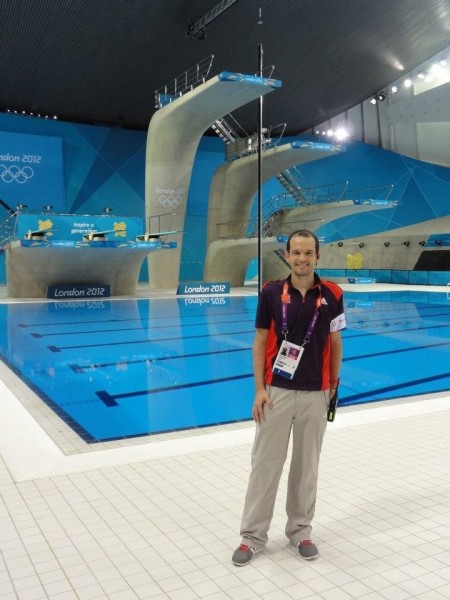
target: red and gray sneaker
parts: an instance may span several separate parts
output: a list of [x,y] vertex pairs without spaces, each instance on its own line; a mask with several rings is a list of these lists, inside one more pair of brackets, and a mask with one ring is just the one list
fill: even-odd
[[260,552],[260,550],[258,550],[245,544],[241,544],[234,552],[232,557],[232,561],[234,565],[239,566],[243,566],[249,564],[252,560],[256,554]]
[[319,553],[317,548],[315,544],[310,540],[303,540],[298,543],[297,547],[300,555],[303,559],[308,560],[314,559],[318,557]]

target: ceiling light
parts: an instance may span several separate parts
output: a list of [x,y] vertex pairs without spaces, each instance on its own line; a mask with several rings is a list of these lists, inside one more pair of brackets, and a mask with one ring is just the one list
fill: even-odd
[[404,81],[404,86],[407,88],[411,87],[413,82],[411,81],[413,80],[409,79],[409,78]]
[[384,101],[387,97],[387,94],[384,92],[379,92],[377,95],[377,100],[380,102]]
[[391,92],[394,94],[396,94],[399,90],[398,86],[394,85],[393,85],[391,89]]
[[376,105],[377,101],[377,98],[376,97],[372,97],[370,101],[371,104]]
[[425,74],[423,72],[419,72],[417,75],[417,78],[421,80],[425,79]]
[[341,141],[342,141],[348,138],[349,137],[349,133],[345,128],[341,127],[342,128],[338,128],[335,132],[335,136],[336,140]]

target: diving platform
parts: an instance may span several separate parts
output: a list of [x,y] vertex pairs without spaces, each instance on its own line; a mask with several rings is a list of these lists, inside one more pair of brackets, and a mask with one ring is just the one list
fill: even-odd
[[[218,168],[212,179],[208,209],[207,242],[208,246],[218,238],[218,224],[223,223],[235,223],[234,237],[240,238],[246,235],[246,228],[250,215],[254,196],[257,191],[257,168],[258,154],[253,154],[225,164]],[[262,156],[261,178],[264,182],[287,168],[336,155],[341,151],[340,147],[331,144],[299,141],[295,141],[265,150]]]
[[185,215],[189,187],[194,160],[201,137],[218,119],[244,105],[281,87],[281,82],[274,79],[225,71],[221,73],[164,106],[155,113],[150,121],[147,139],[145,181],[145,203],[147,219],[171,211],[171,216],[166,228],[179,232],[174,237],[178,248],[169,253],[159,254],[157,260],[149,255],[149,280],[151,288],[176,288],[178,284]]
[[[387,210],[390,206],[378,205],[357,205],[351,200],[340,200],[336,202],[317,205],[288,208],[281,211],[277,218],[276,227],[278,233],[282,232],[286,235],[267,235],[262,241],[263,265],[263,277],[264,281],[286,277],[289,270],[280,258],[279,253],[283,254],[286,244],[286,236],[298,229],[306,228],[317,232],[323,223],[329,223],[350,215],[356,215],[366,212]],[[217,239],[209,245],[205,262],[204,275],[204,281],[217,280],[223,280],[230,281],[231,285],[237,287],[244,286],[245,276],[249,262],[257,256],[257,237],[247,237],[241,230],[247,228],[248,220],[243,223],[239,221],[236,225],[231,224],[239,235],[227,235],[225,239]],[[326,246],[321,244],[321,256],[326,256]]]
[[176,241],[167,241],[167,237],[176,232],[166,231],[152,233],[144,232],[144,219],[114,216],[17,214],[13,235],[3,243],[3,250],[6,256],[7,296],[14,298],[54,298],[49,292],[52,288],[64,288],[64,299],[71,296],[98,300],[107,289],[107,296],[136,295],[140,271],[145,258],[155,251],[176,249]]

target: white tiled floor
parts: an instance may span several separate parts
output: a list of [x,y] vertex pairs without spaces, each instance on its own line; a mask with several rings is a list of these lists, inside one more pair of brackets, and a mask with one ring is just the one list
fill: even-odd
[[[450,596],[450,395],[438,394],[432,397],[380,403],[371,406],[340,409],[335,423],[328,428],[323,449],[314,536],[322,557],[313,562],[302,561],[284,537],[286,474],[282,477],[268,547],[247,567],[239,568],[231,565],[231,553],[239,542],[239,524],[249,470],[253,426],[249,424],[166,440],[161,435],[156,442],[68,456],[59,449],[11,396],[7,410],[2,406],[0,481],[0,596],[1,600],[74,599],[97,599],[242,600],[260,598],[267,600],[299,599],[316,600],[448,600]],[[14,438],[23,440],[14,453]]]

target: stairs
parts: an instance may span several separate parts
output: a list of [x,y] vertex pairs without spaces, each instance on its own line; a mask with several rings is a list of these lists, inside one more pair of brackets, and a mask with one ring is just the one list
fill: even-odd
[[290,169],[286,169],[275,176],[285,189],[288,194],[294,198],[296,202],[300,205],[309,205],[310,203],[307,197],[306,197],[302,188],[299,184],[294,174]]
[[235,141],[239,137],[237,133],[232,126],[230,122],[229,124],[223,117],[214,122],[212,126],[212,130],[223,140],[225,144],[229,144]]

